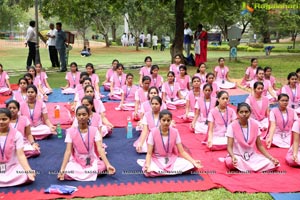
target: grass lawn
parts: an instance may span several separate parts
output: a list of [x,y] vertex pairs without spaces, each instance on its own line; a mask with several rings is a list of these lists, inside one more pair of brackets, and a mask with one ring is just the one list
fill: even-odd
[[[170,61],[170,56],[169,49],[163,52],[157,51],[153,51],[148,48],[144,48],[137,53],[133,47],[124,48],[122,47],[112,47],[110,48],[96,48],[92,49],[92,56],[88,57],[80,57],[80,49],[74,49],[70,52],[69,63],[73,61],[77,62],[80,67],[85,66],[86,63],[90,62],[97,66],[96,74],[97,72],[99,74],[101,83],[104,80],[105,74],[113,59],[117,59],[127,67],[134,65],[143,65],[145,56],[150,55],[153,59],[153,64],[159,64],[160,68],[160,72],[165,78],[169,67]],[[271,56],[265,56],[264,52],[238,52],[238,62],[233,61],[229,62],[228,58],[229,52],[219,51],[208,52],[207,72],[212,71],[213,67],[217,65],[217,59],[220,57],[225,57],[226,61],[226,65],[230,67],[230,78],[241,79],[244,75],[245,69],[250,63],[250,59],[253,57],[258,57],[260,66],[269,66],[273,68],[273,75],[276,77],[279,84],[285,84],[287,75],[289,72],[294,71],[299,67],[300,59],[299,54],[285,53],[271,53]],[[156,199],[228,199],[272,199],[272,197],[267,193],[245,194],[247,193],[231,193],[222,188],[208,191],[173,193],[166,193],[146,195],[133,195],[122,197],[105,197],[101,199]],[[25,66],[28,49],[24,48],[0,48],[0,61],[3,65],[5,70],[10,71],[11,78],[10,79],[11,83],[17,83],[17,81],[24,73],[19,70],[25,70]],[[41,60],[44,66],[48,71],[49,82],[52,88],[58,88],[65,85],[65,73],[55,73],[56,70],[51,69],[47,48],[41,48],[40,50]],[[134,69],[130,70],[126,69],[125,73],[132,72],[135,76],[135,83],[137,83],[139,78],[139,69]],[[188,67],[188,73],[192,75],[197,72],[195,67]],[[287,46],[291,44],[283,44]]]

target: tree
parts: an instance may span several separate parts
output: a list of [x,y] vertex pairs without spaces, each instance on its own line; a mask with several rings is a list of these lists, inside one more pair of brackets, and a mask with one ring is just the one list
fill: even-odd
[[176,0],[175,3],[175,18],[176,24],[175,33],[175,37],[173,41],[173,43],[170,49],[171,57],[172,58],[177,54],[183,55],[182,54],[183,50],[183,46],[184,28],[184,0]]

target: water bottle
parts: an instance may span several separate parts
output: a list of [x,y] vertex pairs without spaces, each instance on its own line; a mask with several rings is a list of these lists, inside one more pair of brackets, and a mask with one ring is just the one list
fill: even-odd
[[129,118],[129,121],[127,117],[128,122],[127,127],[127,139],[131,139],[133,137],[132,130],[133,126],[132,128],[132,123],[130,119]]
[[58,138],[62,138],[62,130],[59,122],[56,127],[57,135]]
[[58,105],[55,106],[54,115],[55,120],[56,119],[60,118],[60,106]]

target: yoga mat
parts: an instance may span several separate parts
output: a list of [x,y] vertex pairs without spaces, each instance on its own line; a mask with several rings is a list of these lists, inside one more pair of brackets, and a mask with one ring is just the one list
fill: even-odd
[[61,89],[59,88],[54,88],[52,93],[49,95],[48,96],[48,102],[56,102],[54,103],[59,102],[73,102],[74,98],[74,94],[63,94],[61,93]]
[[[196,173],[173,176],[152,178],[146,178],[141,172],[141,168],[136,162],[137,159],[145,158],[145,154],[137,154],[132,144],[140,135],[134,130],[132,139],[126,139],[126,130],[123,128],[115,128],[111,137],[104,139],[104,143],[109,147],[106,150],[108,159],[117,171],[115,175],[104,175],[100,177],[95,181],[82,182],[76,181],[65,181],[61,182],[56,179],[56,173],[60,168],[64,153],[65,147],[64,139],[59,139],[55,136],[45,140],[39,141],[41,148],[41,155],[36,158],[28,159],[32,169],[37,170],[38,174],[35,182],[29,185],[20,186],[5,188],[1,188],[0,198],[4,196],[9,199],[23,197],[23,199],[49,199],[65,197],[71,198],[76,197],[91,197],[103,195],[115,196],[120,195],[125,195],[143,193],[174,192],[184,191],[207,190],[218,186],[213,184],[210,179],[206,174],[198,174]],[[66,196],[49,194],[44,194],[43,190],[52,184],[77,186],[79,190],[70,196]]]
[[[56,125],[59,123],[62,125],[71,125],[73,122],[73,118],[71,114],[70,109],[71,105],[68,103],[46,103],[48,114],[48,116],[51,122],[55,125]],[[56,105],[60,107],[60,116],[57,120],[54,116],[54,113]]]
[[275,200],[299,200],[300,198],[300,193],[270,193],[270,194],[273,198]]

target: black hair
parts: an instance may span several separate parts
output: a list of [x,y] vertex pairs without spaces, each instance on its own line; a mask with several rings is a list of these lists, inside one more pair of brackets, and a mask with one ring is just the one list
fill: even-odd
[[76,110],[76,116],[78,112],[80,109],[85,109],[85,110],[89,115],[89,111],[87,107],[82,105],[80,105]]
[[76,62],[71,62],[70,64],[70,68],[73,64],[74,65],[76,66],[76,71],[78,71],[78,66]]
[[204,91],[206,87],[210,87],[211,91],[213,91],[213,86],[211,84],[207,83],[203,86],[203,91]]
[[296,73],[300,73],[300,68],[297,68],[296,71]]
[[149,80],[151,83],[151,78],[148,76],[143,76],[142,81],[142,83],[146,81],[147,80]]
[[87,100],[89,104],[91,104],[93,106],[92,111],[95,112],[96,112],[94,105],[94,99],[90,96],[84,96],[81,101],[82,104],[83,100]]
[[35,67],[32,66],[28,67],[28,73],[30,69],[33,69],[35,73],[34,72],[35,77],[37,73]]
[[158,69],[159,71],[159,69],[158,65],[152,65],[150,70],[150,74],[153,74],[153,70]]
[[31,27],[35,27],[35,21],[33,20],[32,19],[29,23],[29,24]]
[[158,95],[159,95],[159,91],[157,87],[153,86],[151,86],[148,90],[148,95],[147,93],[148,100],[150,100],[150,96],[149,95],[151,90],[154,89],[155,89]]
[[80,79],[84,76],[90,77],[88,76],[90,75],[86,72],[81,72],[80,75]]
[[268,66],[267,65],[264,69],[264,72],[268,71],[266,70],[271,70],[272,72],[272,68]]
[[200,73],[200,69],[201,65],[204,65],[206,68],[206,64],[203,62],[201,63],[200,63],[198,67],[196,72],[199,73]]
[[81,84],[85,82],[87,80],[89,80],[92,84],[92,81],[90,77],[85,77],[84,79],[83,77]]
[[62,27],[62,23],[61,22],[58,22],[55,24],[59,26]]
[[257,58],[252,58],[251,60],[251,64],[256,60],[257,62]]
[[124,71],[124,67],[123,64],[119,63],[118,63],[116,67],[117,70],[120,66]]
[[152,58],[150,56],[146,56],[144,60],[145,63],[149,58],[152,63]]
[[161,111],[160,110],[159,116],[159,120],[165,115],[169,115],[171,118],[172,120],[172,114],[169,110],[165,109]]
[[126,76],[126,80],[129,76],[133,77],[135,76],[131,73],[128,73]]
[[35,92],[37,94],[38,94],[37,87],[36,86],[31,84],[32,85],[28,85],[26,89],[27,92],[31,87]]
[[179,68],[179,70],[182,69],[186,70],[185,71],[185,75],[187,75],[187,67],[185,65],[181,65]]
[[287,97],[289,101],[289,96],[287,94],[283,93],[281,93],[278,97],[278,102],[281,98],[286,97]]
[[0,62],[0,67],[3,68],[3,66]]
[[264,87],[264,86],[263,82],[258,81],[254,83],[253,88],[255,89],[260,85]]
[[16,104],[15,105],[18,109],[19,111],[20,109],[20,105],[18,101],[14,100],[11,100],[6,103],[6,108],[8,108],[9,104],[14,103],[12,104]]
[[219,57],[218,62],[219,62],[223,59],[225,62],[225,58],[223,57]]
[[298,78],[298,76],[296,72],[290,72],[287,77],[288,83],[289,85],[290,83],[289,81],[291,77],[296,76],[297,80]]
[[157,100],[159,103],[161,107],[162,105],[162,100],[159,96],[155,96],[151,98],[153,99],[150,100],[151,104],[153,100]]
[[28,73],[25,73],[23,77],[24,78],[27,80],[25,77],[30,77],[33,81],[33,77],[32,74]]
[[227,94],[229,96],[228,92],[223,90],[221,91],[217,94],[217,98],[218,100],[216,102],[216,106],[220,105],[219,104],[219,100],[223,94]]
[[6,108],[0,108],[0,114],[5,114],[10,120],[12,118],[10,110]]
[[208,77],[212,75],[214,77],[215,77],[214,73],[210,72],[208,74],[207,72],[206,79],[208,79]]
[[201,82],[200,77],[196,76],[193,76],[191,82],[192,82],[192,84],[195,79],[199,79]]
[[27,79],[23,77],[18,80],[18,84],[20,84],[20,83],[23,79],[27,84],[28,85],[29,84]]
[[260,67],[257,67],[256,71],[256,75],[257,75],[259,71],[263,71],[264,73],[264,69],[263,68],[259,66]]
[[242,107],[247,107],[247,108],[250,112],[251,114],[251,109],[250,105],[244,102],[240,103],[239,103],[237,108],[237,112],[239,112]]
[[92,88],[93,91],[95,91],[93,86],[91,85],[86,85],[84,88],[84,94],[88,88]]
[[170,74],[174,76],[175,78],[175,73],[173,71],[169,71],[167,74],[168,77]]
[[92,63],[87,63],[85,68],[90,67],[92,68],[92,72],[94,75],[95,71],[94,67]]

